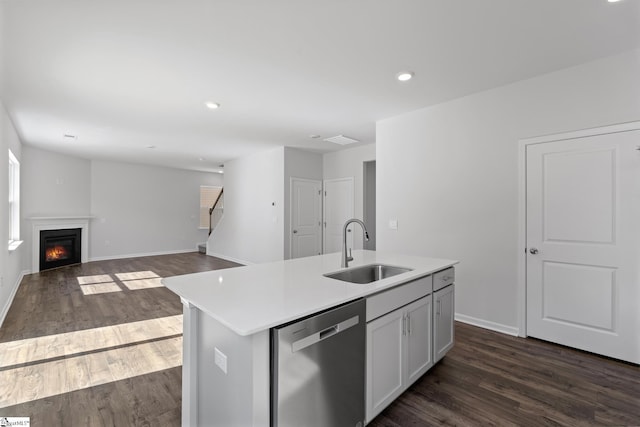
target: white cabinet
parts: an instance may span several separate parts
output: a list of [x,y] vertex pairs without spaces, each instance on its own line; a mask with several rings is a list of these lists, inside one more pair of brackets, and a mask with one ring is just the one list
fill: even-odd
[[367,345],[366,376],[366,422],[368,423],[383,409],[404,391],[403,373],[404,369],[404,357],[403,353],[404,341],[403,331],[405,323],[404,310],[396,310],[367,324],[366,331]]
[[453,347],[454,343],[454,284],[451,284],[435,292],[433,296],[435,309],[434,314],[434,363],[438,361]]
[[433,365],[432,334],[432,298],[430,294],[372,321],[367,324],[367,376],[366,399],[366,422],[369,422],[409,386]]
[[406,307],[406,356],[407,366],[405,383],[407,387],[423,375],[434,363],[432,355],[432,297],[428,296],[417,301]]

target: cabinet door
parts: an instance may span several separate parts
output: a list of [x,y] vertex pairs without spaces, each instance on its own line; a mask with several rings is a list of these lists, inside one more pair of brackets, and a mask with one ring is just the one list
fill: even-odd
[[433,364],[432,333],[432,297],[430,295],[412,303],[405,308],[406,318],[406,364],[407,370],[406,375],[405,388],[410,385],[427,371]]
[[367,324],[367,349],[366,422],[369,422],[390,403],[401,394],[404,389],[403,384],[403,327],[404,313],[400,308]]
[[452,284],[434,293],[434,304],[435,308],[434,321],[434,344],[435,350],[434,363],[438,361],[453,347],[454,341],[454,285]]

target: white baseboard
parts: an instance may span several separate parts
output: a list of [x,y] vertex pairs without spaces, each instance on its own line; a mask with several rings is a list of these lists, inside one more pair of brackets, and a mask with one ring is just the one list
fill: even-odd
[[14,299],[20,284],[22,280],[26,274],[30,274],[30,270],[23,270],[19,275],[16,282],[13,286],[12,291],[7,301],[0,314],[0,327],[1,327],[10,308]]
[[490,330],[513,336],[518,336],[519,332],[518,328],[497,323],[464,315],[457,313],[455,315],[455,320],[464,323]]
[[223,254],[213,253],[207,252],[207,255],[223,259],[229,261],[244,265],[251,265],[256,263],[254,263],[249,261],[237,259]]
[[186,253],[197,252],[197,248],[195,249],[185,249],[165,251],[142,253],[128,254],[107,256],[101,257],[90,257],[88,261],[99,261],[119,259],[130,258],[144,257],[151,256],[168,255],[182,253]]

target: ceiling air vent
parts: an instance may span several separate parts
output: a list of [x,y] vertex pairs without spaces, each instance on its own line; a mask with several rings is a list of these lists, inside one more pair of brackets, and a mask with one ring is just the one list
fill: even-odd
[[346,145],[358,142],[360,141],[343,135],[338,135],[333,137],[327,138],[325,138],[324,141],[330,142],[341,145]]

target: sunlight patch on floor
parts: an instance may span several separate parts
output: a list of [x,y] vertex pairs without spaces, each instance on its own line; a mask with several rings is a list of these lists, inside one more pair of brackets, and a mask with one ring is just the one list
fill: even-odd
[[136,290],[152,288],[158,287],[162,287],[161,278],[151,278],[153,279],[148,279],[132,280],[124,281],[121,283],[130,290]]
[[84,295],[92,295],[115,292],[120,292],[125,289],[132,290],[138,290],[163,287],[164,286],[161,282],[162,277],[152,271],[147,270],[143,271],[99,275],[85,276],[81,276],[77,278],[80,287]]
[[165,317],[109,326],[69,332],[9,342],[0,343],[0,368],[38,361],[62,356],[66,356],[124,345],[181,334],[182,334],[182,315]]
[[105,275],[101,275],[83,276],[77,277],[78,282],[80,285],[100,283],[111,282],[113,282],[113,278],[109,275],[107,274],[103,274]]
[[180,366],[182,362],[182,337],[165,339],[92,353],[85,355],[40,363],[23,367],[0,371],[0,408],[14,405],[133,377]]
[[116,283],[112,282],[108,282],[106,283],[98,283],[94,284],[80,285],[80,287],[84,295],[93,295],[97,294],[117,292],[121,292],[123,290]]
[[142,279],[158,278],[161,277],[152,271],[137,271],[139,272],[119,273],[114,274],[118,279],[122,281]]

